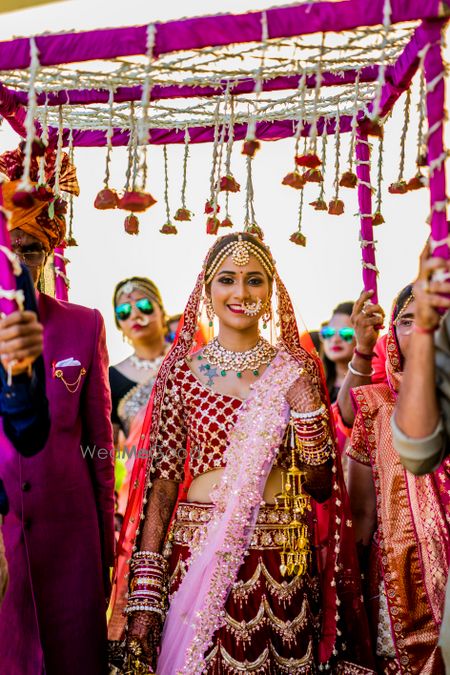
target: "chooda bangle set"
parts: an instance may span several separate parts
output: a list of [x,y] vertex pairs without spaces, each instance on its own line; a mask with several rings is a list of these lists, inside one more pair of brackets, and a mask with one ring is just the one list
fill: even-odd
[[329,417],[325,406],[323,405],[315,411],[304,413],[299,413],[295,411],[291,411],[291,417],[298,443],[299,455],[301,461],[305,464],[312,466],[317,466],[323,464],[329,459],[331,449],[329,431]]
[[312,510],[310,497],[304,489],[304,485],[307,475],[305,468],[298,464],[298,460],[303,464],[311,466],[318,466],[323,464],[329,459],[331,450],[328,413],[324,404],[312,412],[298,412],[291,409],[291,417],[287,433],[286,442],[291,454],[291,465],[282,471],[282,489],[275,497],[275,505],[276,509],[285,511],[291,518],[289,524],[282,526],[283,534],[283,542],[280,553],[280,570],[282,577],[286,574],[301,576],[308,572],[312,556],[312,551],[310,545],[310,536],[305,513]]
[[167,571],[168,567],[167,562],[161,554],[149,551],[138,551],[133,555],[130,566],[130,591],[127,605],[124,611],[126,615],[142,611],[159,613],[164,620],[167,608],[167,593],[166,589]]

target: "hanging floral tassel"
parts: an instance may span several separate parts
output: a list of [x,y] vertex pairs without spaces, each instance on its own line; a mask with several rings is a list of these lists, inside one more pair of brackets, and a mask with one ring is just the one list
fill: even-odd
[[[73,204],[74,196],[71,192],[68,195],[68,210],[69,214],[68,221],[68,230],[66,236],[66,241],[65,243],[66,247],[74,247],[78,246],[75,238],[73,234],[73,227],[74,213]],[[69,143],[68,150],[69,160],[72,165],[75,165],[74,158],[73,133],[73,130],[71,126],[69,134]]]
[[295,159],[297,166],[303,167],[309,170],[307,174],[313,176],[313,178],[306,177],[307,182],[321,182],[316,178],[321,172],[311,173],[316,171],[321,164],[321,161],[317,154],[317,128],[318,106],[320,95],[322,80],[322,71],[323,57],[325,49],[325,33],[322,33],[321,48],[320,46],[319,58],[316,65],[314,99],[313,114],[309,133],[310,143],[310,147],[308,152],[296,157]]
[[304,199],[304,193],[302,190],[300,197],[299,209],[298,216],[298,224],[297,231],[293,233],[290,237],[290,241],[298,245],[305,247],[306,245],[306,238],[302,232],[301,228],[302,226],[303,205]]
[[[417,145],[417,155],[416,160],[417,170],[416,175],[407,182],[408,191],[412,191],[420,189],[428,185],[428,181],[425,175],[420,171],[420,167],[426,165],[426,153],[423,149],[423,130],[424,126],[426,102],[425,85],[425,80],[423,70],[421,67],[420,73],[419,96],[419,101],[417,108],[419,115]],[[425,164],[423,163],[425,158]]]
[[[255,85],[254,89],[255,101],[257,102],[260,96],[262,89],[264,72],[265,56],[267,49],[269,36],[268,31],[267,13],[263,10],[261,17],[261,41],[263,44],[262,54],[258,71],[255,80]],[[256,125],[256,105],[247,125],[247,132],[245,141],[243,145],[242,154],[247,156],[253,158],[256,152],[260,147],[259,141],[255,139]]]
[[125,218],[124,223],[124,228],[126,233],[131,235],[135,235],[139,234],[139,220],[135,214],[131,213]]
[[335,180],[334,178],[335,193],[334,198],[329,202],[328,211],[329,215],[341,215],[344,211],[344,202],[339,199],[339,192],[340,182],[339,178],[340,166],[340,122],[339,103],[337,109],[337,114],[335,120]]
[[129,211],[136,212],[143,212],[155,204],[157,200],[149,193],[137,189],[136,185],[137,181],[139,165],[137,130],[133,103],[132,101],[130,115],[130,125],[128,151],[128,161],[125,190],[123,196],[119,199],[118,208]]
[[216,235],[220,226],[220,220],[216,217],[220,210],[220,206],[218,203],[218,191],[217,176],[220,175],[220,165],[218,171],[217,167],[219,163],[219,147],[220,141],[219,137],[220,129],[220,97],[216,105],[214,116],[214,133],[213,148],[212,165],[210,177],[210,196],[205,205],[204,213],[208,215],[206,226],[206,230],[207,234]]
[[235,119],[234,112],[234,104],[233,99],[231,99],[230,110],[230,117],[228,127],[228,134],[226,150],[225,171],[225,175],[220,178],[219,191],[225,191],[228,199],[228,192],[236,193],[240,191],[240,185],[233,175],[231,168],[231,159],[234,136],[234,123]]
[[404,172],[406,141],[407,132],[409,127],[410,115],[411,91],[409,88],[406,93],[404,112],[404,122],[400,142],[400,154],[399,173],[397,181],[391,184],[388,188],[389,193],[394,194],[405,194],[408,190],[408,186],[403,176]]
[[426,93],[424,69],[424,64],[425,52],[421,56],[420,69],[419,100],[418,108],[419,116],[417,146],[417,152],[416,163],[417,167],[423,167],[428,165],[427,150],[426,141],[424,133],[424,128],[426,113]]
[[385,222],[384,218],[381,212],[382,198],[382,183],[383,175],[382,177],[383,159],[383,149],[384,143],[383,138],[379,138],[378,157],[378,162],[377,185],[377,199],[376,208],[374,213],[372,217],[372,225],[375,226],[382,224]]
[[[212,215],[213,220],[215,218],[219,195],[222,190],[221,185],[233,187],[233,191],[237,191],[241,188],[232,175],[227,175],[221,178],[223,156],[225,145],[225,139],[227,126],[225,120],[230,97],[229,92],[229,85],[228,83],[225,95],[224,108],[224,112],[222,118],[222,122],[219,141],[219,146],[216,172],[214,180],[214,191],[213,204],[215,209]],[[225,189],[226,194],[227,210],[228,211],[229,190]],[[225,227],[229,226],[225,218]],[[214,220],[213,229],[217,226]],[[219,219],[219,228],[222,224]],[[227,155],[228,153],[228,143],[227,145]]]
[[30,77],[27,112],[25,121],[26,137],[24,152],[23,174],[17,189],[12,198],[14,205],[23,208],[30,208],[34,204],[33,189],[30,180],[30,171],[33,153],[37,156],[43,156],[45,149],[42,141],[36,138],[35,127],[35,119],[37,107],[36,90],[35,86],[37,74],[40,66],[38,50],[34,38],[30,38],[29,42],[30,48]]
[[227,181],[222,180],[218,189],[222,189],[222,184],[234,188],[225,190],[225,217],[221,222],[221,227],[233,228],[233,223],[230,216],[229,209],[229,198],[230,192],[235,192],[240,191],[240,186],[234,178],[231,168],[231,163],[232,151],[234,140],[234,126],[235,122],[234,101],[231,96],[230,105],[230,115],[228,127],[228,133],[225,166],[225,177]]
[[[46,92],[43,114],[40,121],[42,129],[42,141],[46,148],[48,145],[48,98]],[[45,151],[39,158],[38,186],[39,187],[46,184],[46,179],[45,170],[46,162]]]
[[53,254],[53,264],[55,279],[55,296],[57,300],[68,301],[68,291],[70,287],[70,282],[66,272],[66,266],[69,261],[64,254],[65,248],[65,244],[55,248]]
[[299,114],[296,127],[295,138],[294,165],[294,170],[288,173],[282,180],[282,184],[298,190],[302,189],[306,185],[306,181],[304,177],[298,170],[298,166],[303,166],[299,160],[305,155],[299,155],[299,145],[304,123],[305,113],[306,83],[306,73],[303,72],[299,80],[298,93],[300,100],[300,105]]
[[183,179],[181,195],[181,202],[182,206],[175,212],[174,220],[179,221],[191,221],[193,213],[187,209],[186,204],[187,171],[187,167],[189,154],[189,144],[190,138],[188,129],[186,126],[185,133],[184,155],[183,164]]
[[382,91],[385,84],[386,63],[387,59],[388,39],[389,33],[391,26],[391,18],[392,10],[390,0],[384,0],[383,11],[383,35],[381,47],[381,54],[376,85],[376,92],[372,112],[367,120],[367,126],[360,129],[364,134],[369,134],[368,127],[370,128],[370,122],[377,126],[377,121],[379,117]]
[[104,187],[97,195],[94,202],[94,207],[100,210],[114,209],[118,207],[119,198],[116,191],[110,188],[109,189],[110,170],[110,166],[112,150],[113,122],[114,96],[114,91],[111,87],[109,94],[109,106],[108,125],[106,133],[106,143],[107,147],[105,172]]
[[160,228],[159,232],[163,234],[177,234],[177,228],[170,220],[169,190],[168,160],[167,147],[166,145],[163,146],[164,166],[165,188],[164,192],[164,196],[166,212],[166,223]]
[[264,233],[257,223],[254,206],[254,191],[252,175],[252,157],[247,156],[247,172],[246,195],[246,210],[244,228],[245,231],[256,236],[262,240],[264,239]]
[[340,187],[344,187],[352,189],[356,188],[357,182],[357,177],[353,170],[354,147],[355,143],[357,125],[358,105],[359,91],[360,71],[358,71],[355,81],[355,89],[353,110],[351,127],[350,143],[348,161],[349,169],[342,174],[339,183]]
[[[325,200],[325,190],[324,181],[322,181],[320,185],[320,190],[318,198],[309,204],[317,211],[328,211],[328,206]],[[327,123],[325,119],[322,134],[322,142],[321,163],[323,175],[325,173],[326,161],[326,155],[328,138]]]
[[142,114],[138,124],[138,137],[139,145],[143,146],[147,146],[149,129],[149,118],[148,113],[150,102],[152,80],[151,76],[154,58],[154,49],[156,32],[156,28],[154,24],[149,24],[147,27],[147,33],[146,56],[147,60],[146,71],[142,91],[141,102]]
[[[317,167],[312,167],[307,169],[302,173],[302,178],[305,182],[316,183],[323,183],[323,174],[321,170]],[[303,156],[305,157],[309,155],[307,155],[307,139],[305,136],[304,151]]]

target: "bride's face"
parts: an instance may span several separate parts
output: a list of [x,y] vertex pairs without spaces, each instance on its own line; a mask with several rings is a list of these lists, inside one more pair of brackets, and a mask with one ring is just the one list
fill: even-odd
[[215,313],[222,324],[236,330],[246,330],[256,324],[266,309],[265,305],[271,294],[271,286],[267,275],[259,261],[254,256],[250,256],[249,262],[244,266],[239,266],[234,263],[230,255],[224,261],[210,284],[209,291]]

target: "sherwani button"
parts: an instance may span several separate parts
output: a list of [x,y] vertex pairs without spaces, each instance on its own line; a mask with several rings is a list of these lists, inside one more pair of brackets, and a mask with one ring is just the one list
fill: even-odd
[[28,492],[31,488],[30,482],[26,481],[22,483],[22,491],[24,492]]

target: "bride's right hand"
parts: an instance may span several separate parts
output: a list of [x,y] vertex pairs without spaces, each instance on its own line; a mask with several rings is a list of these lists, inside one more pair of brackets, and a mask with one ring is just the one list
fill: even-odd
[[127,653],[135,657],[150,667],[154,670],[156,666],[157,655],[161,637],[162,627],[162,623],[161,616],[155,612],[142,611],[133,613],[129,619],[127,633]]

